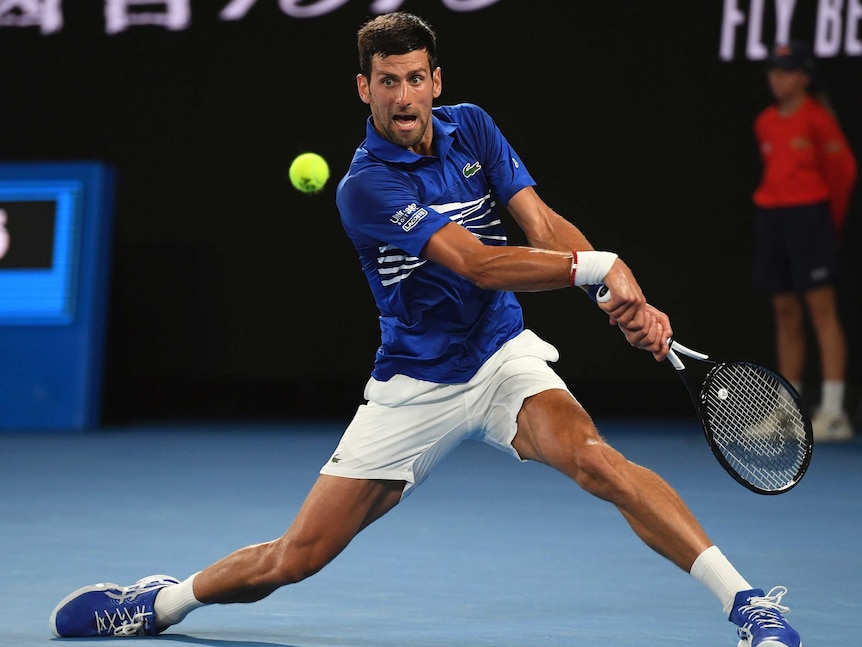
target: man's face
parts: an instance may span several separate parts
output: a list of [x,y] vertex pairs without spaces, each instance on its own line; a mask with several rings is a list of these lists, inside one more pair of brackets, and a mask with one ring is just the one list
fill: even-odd
[[442,88],[440,67],[431,70],[427,53],[425,49],[386,57],[375,55],[372,59],[370,78],[357,74],[357,87],[361,100],[369,105],[375,128],[380,135],[393,143],[423,155],[430,155],[433,133],[430,127],[433,102],[440,95]]

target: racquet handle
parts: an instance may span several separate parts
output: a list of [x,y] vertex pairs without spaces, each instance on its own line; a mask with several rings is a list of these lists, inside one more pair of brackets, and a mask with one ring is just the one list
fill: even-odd
[[675,370],[680,371],[685,370],[685,366],[674,351],[672,345],[667,354],[667,358],[673,366]]
[[595,292],[595,301],[598,303],[603,303],[609,301],[611,297],[610,289],[603,284],[598,286]]

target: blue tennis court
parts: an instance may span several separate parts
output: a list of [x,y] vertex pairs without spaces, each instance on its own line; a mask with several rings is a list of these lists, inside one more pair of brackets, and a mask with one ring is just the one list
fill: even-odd
[[[587,495],[556,472],[537,464],[521,464],[482,444],[464,443],[402,505],[362,533],[346,551],[319,574],[255,604],[203,607],[157,638],[134,638],[135,644],[153,642],[230,647],[516,647],[736,645],[735,626],[723,618],[717,601],[703,586],[643,546],[612,507]],[[0,434],[0,551],[4,570],[0,579],[0,644],[24,647],[57,643],[47,627],[54,604],[75,588],[104,580],[125,584],[159,572],[183,578],[243,545],[271,539],[284,532],[342,431],[343,422],[130,426],[82,434]],[[779,496],[756,496],[732,480],[712,457],[696,421],[598,421],[603,434],[631,460],[655,469],[680,491],[720,548],[755,587],[788,586],[789,619],[809,646],[857,647],[860,636],[862,559],[862,441],[816,447],[809,472],[794,490]],[[73,645],[103,644],[105,639],[71,639]]]

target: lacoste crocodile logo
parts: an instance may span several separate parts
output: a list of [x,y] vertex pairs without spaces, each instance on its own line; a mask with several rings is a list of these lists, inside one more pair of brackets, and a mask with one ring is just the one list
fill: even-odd
[[465,178],[469,178],[472,176],[482,168],[480,163],[478,161],[471,164],[465,165],[462,172]]
[[340,458],[337,454],[331,458],[331,462],[334,463],[339,463],[341,459]]

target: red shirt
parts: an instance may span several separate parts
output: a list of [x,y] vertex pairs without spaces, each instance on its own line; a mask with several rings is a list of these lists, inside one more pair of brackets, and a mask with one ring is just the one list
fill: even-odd
[[754,129],[763,162],[763,177],[753,197],[755,205],[768,208],[812,204],[825,200],[829,200],[837,232],[841,229],[846,214],[857,173],[856,160],[835,118],[824,106],[809,96],[794,113],[782,116],[774,105],[763,110],[755,120]]

